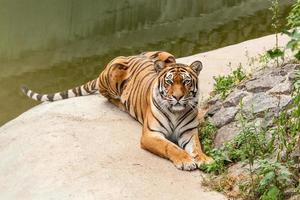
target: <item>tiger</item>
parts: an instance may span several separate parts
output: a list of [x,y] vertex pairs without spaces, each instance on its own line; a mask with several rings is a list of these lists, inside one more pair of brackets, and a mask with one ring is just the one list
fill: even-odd
[[141,148],[149,151],[152,153],[169,160],[179,169],[189,171],[197,169],[203,164],[213,163],[213,159],[205,154],[202,150],[198,134],[199,116],[198,104],[199,96],[199,88],[198,77],[203,67],[201,61],[195,61],[189,65],[177,63],[174,56],[168,52],[160,51],[151,51],[132,56],[119,56],[109,62],[97,78],[77,87],[61,92],[50,94],[41,94],[34,92],[26,87],[22,87],[23,93],[34,100],[43,101],[55,101],[75,97],[93,94],[98,92],[110,102],[122,110],[128,113],[142,125],[142,133],[140,141]]

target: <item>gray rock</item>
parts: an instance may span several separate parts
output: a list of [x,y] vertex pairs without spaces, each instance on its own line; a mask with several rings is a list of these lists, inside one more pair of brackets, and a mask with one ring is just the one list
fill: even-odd
[[236,90],[234,91],[230,94],[229,95],[225,100],[223,103],[224,108],[225,107],[228,107],[237,106],[239,102],[243,99],[243,97],[247,96],[249,93],[245,91],[240,90]]
[[237,122],[233,122],[220,128],[217,132],[216,137],[214,141],[215,147],[218,148],[219,148],[225,144],[223,143],[230,141],[236,137],[240,132],[241,129],[239,123]]
[[223,104],[219,101],[218,100],[215,104],[210,107],[205,116],[205,117],[212,116],[218,111],[221,109],[222,105]]
[[286,81],[274,86],[273,88],[267,91],[267,94],[276,94],[274,95],[283,94],[291,94],[292,90],[292,84],[291,82],[287,80],[288,81]]
[[295,70],[300,68],[300,65],[298,64],[288,64],[292,66],[288,68],[293,68],[289,70],[288,75],[287,75],[289,80],[292,81],[295,79],[296,75]]
[[229,123],[234,120],[235,116],[238,111],[239,110],[235,107],[230,107],[226,108],[222,107],[217,113],[213,115],[211,119],[211,123],[212,123],[218,128],[223,126]]
[[290,72],[288,75],[288,80],[293,81],[295,79],[296,75],[297,74],[293,71],[294,72]]
[[265,118],[257,118],[252,121],[248,123],[250,124],[253,124],[255,127],[260,128],[265,128],[271,125],[272,122],[273,121]]
[[207,101],[207,105],[213,105],[217,103],[219,100],[220,102],[221,96],[218,94],[212,97],[212,98]]
[[278,97],[280,102],[279,105],[280,110],[284,108],[292,103],[292,96],[290,95],[281,95]]
[[229,167],[228,166],[228,170],[227,172],[229,176],[237,177],[244,176],[248,176],[249,174],[249,169],[248,164],[243,162],[239,162],[234,164]]
[[276,108],[279,104],[279,99],[273,96],[267,94],[263,92],[255,94],[251,95],[250,95],[244,98],[243,105],[243,111],[250,113],[248,112],[255,114],[266,111],[270,109]]
[[280,83],[285,80],[285,77],[279,75],[275,76],[271,74],[269,74],[264,76],[263,76],[259,78],[249,81],[245,83],[245,87],[247,91],[252,92],[258,93],[259,92],[264,92],[272,88],[276,85]]

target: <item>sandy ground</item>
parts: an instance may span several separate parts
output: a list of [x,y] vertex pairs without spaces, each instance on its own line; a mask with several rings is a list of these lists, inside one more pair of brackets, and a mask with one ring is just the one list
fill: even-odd
[[[201,171],[187,172],[179,171],[168,161],[160,158],[139,148],[139,142],[141,126],[125,113],[120,111],[110,104],[101,96],[95,95],[86,97],[75,98],[52,103],[46,103],[35,107],[24,113],[17,118],[0,127],[0,199],[117,199],[204,199],[210,200],[227,199],[219,193],[207,191],[201,185]],[[236,67],[240,62],[247,67],[248,58],[261,53],[266,49],[273,47],[274,36],[269,36],[262,38],[184,58],[178,59],[178,62],[189,63],[197,59],[203,61],[204,69],[200,76],[202,96],[207,97],[213,86],[213,76],[229,73],[231,68],[225,66],[230,62]],[[281,43],[286,43],[286,38],[281,38]]]

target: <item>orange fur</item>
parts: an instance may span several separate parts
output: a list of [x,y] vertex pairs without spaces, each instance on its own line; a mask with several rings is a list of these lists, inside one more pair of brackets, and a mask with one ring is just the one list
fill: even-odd
[[[183,134],[191,135],[190,139],[193,144],[190,148],[189,152],[183,149],[179,146],[171,141],[159,132],[148,127],[157,127],[160,131],[159,123],[166,123],[158,121],[155,111],[153,111],[153,91],[162,77],[158,76],[175,68],[172,85],[165,84],[166,89],[168,90],[167,95],[176,99],[180,99],[184,96],[188,95],[190,88],[188,84],[184,85],[183,78],[180,74],[180,69],[187,69],[192,76],[197,78],[197,74],[189,67],[175,62],[174,56],[166,52],[147,52],[136,56],[122,57],[117,57],[109,63],[99,77],[99,92],[110,101],[121,109],[126,111],[143,125],[141,141],[141,147],[155,154],[172,161],[178,169],[193,170],[200,164],[210,162],[212,159],[208,157],[202,152],[196,127]],[[155,64],[158,60],[164,63],[160,73],[156,72]],[[194,108],[197,113],[197,108]],[[171,137],[173,137],[171,132]]]

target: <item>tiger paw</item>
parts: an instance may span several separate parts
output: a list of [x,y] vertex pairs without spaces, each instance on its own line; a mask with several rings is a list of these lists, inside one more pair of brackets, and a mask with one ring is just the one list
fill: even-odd
[[205,165],[213,163],[214,161],[211,157],[207,156],[204,154],[200,155],[199,155],[194,158],[195,163],[197,164],[198,168],[202,165]]
[[191,158],[185,158],[187,159],[183,159],[178,161],[174,161],[173,163],[177,169],[183,170],[186,171],[191,171],[197,169],[197,165],[195,161]]

